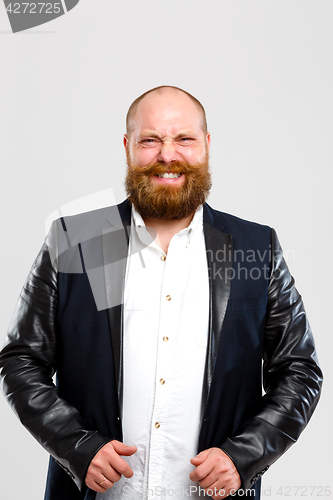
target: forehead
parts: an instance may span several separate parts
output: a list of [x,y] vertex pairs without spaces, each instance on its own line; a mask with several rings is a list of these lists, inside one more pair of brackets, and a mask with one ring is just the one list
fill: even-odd
[[193,102],[191,98],[182,92],[178,91],[166,91],[162,92],[153,92],[144,97],[139,103],[131,121],[133,130],[137,133],[146,130],[154,130],[164,135],[175,134],[180,130],[184,129],[188,130],[199,131],[202,129],[202,114],[198,106]]

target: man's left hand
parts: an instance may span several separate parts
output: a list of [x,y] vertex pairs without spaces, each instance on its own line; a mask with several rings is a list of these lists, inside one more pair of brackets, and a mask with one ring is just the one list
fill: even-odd
[[225,498],[231,494],[233,494],[241,487],[241,479],[235,466],[231,459],[219,448],[211,448],[203,451],[189,461],[196,467],[189,476],[192,481],[198,481],[201,488],[203,488],[207,494],[215,500],[219,500]]

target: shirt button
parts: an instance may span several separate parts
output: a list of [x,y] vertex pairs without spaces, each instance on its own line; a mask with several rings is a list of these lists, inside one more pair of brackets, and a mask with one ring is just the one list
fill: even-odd
[[162,377],[160,380],[161,381],[159,381],[161,385],[164,385],[165,381]]
[[166,260],[166,256],[164,255],[162,255],[161,258],[162,261],[165,261]]
[[169,295],[167,295],[166,298],[167,301],[170,301],[171,300],[171,296]]
[[164,338],[163,336],[163,341],[166,342],[168,342],[169,338],[165,336]]
[[158,422],[155,423],[155,427],[157,430],[160,426],[160,423]]

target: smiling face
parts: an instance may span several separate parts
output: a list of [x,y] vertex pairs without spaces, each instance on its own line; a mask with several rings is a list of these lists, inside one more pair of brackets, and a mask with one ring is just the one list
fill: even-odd
[[204,131],[202,112],[194,101],[185,93],[175,89],[165,88],[158,91],[154,91],[144,97],[138,104],[130,120],[128,134],[124,138],[128,166],[125,184],[127,193],[130,199],[142,216],[151,217],[166,220],[182,219],[193,213],[200,204],[204,203],[211,185],[208,163],[208,154],[210,143],[210,135]]

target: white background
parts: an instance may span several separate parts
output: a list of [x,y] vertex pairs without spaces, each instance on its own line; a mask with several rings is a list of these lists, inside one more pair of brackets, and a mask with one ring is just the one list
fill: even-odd
[[[0,53],[1,259],[1,344],[21,288],[44,237],[44,223],[49,214],[71,201],[105,189],[112,189],[117,203],[124,199],[123,183],[125,164],[122,142],[127,108],[136,97],[150,88],[163,84],[180,86],[195,95],[205,106],[212,138],[211,159],[213,187],[208,201],[214,208],[275,227],[288,257],[289,265],[304,299],[316,340],[319,356],[326,378],[322,399],[309,425],[298,442],[263,476],[264,498],[285,498],[289,486],[332,486],[332,401],[329,382],[332,372],[332,293],[332,113],[333,109],[332,47],[333,5],[331,0],[167,0],[82,0],[73,10],[54,21],[26,32],[12,34],[4,6],[0,3]],[[0,498],[6,500],[37,500],[43,498],[48,456],[20,424],[1,397],[0,460]],[[322,498],[317,488],[311,498]],[[304,490],[306,499],[310,497],[311,489]],[[276,493],[281,485],[283,496]]]

